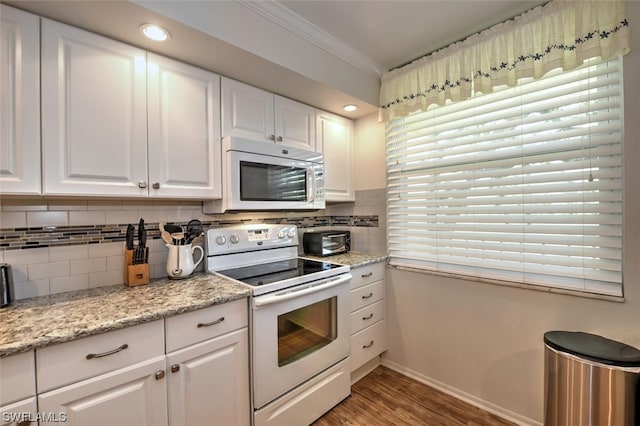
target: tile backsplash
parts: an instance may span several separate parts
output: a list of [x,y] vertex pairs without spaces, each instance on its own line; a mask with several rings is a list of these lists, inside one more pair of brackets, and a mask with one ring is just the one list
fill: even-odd
[[244,223],[295,223],[299,228],[338,227],[351,230],[354,242],[353,250],[375,253],[386,253],[385,241],[386,217],[384,203],[384,189],[357,191],[355,203],[329,204],[324,211],[308,212],[259,212],[204,215],[201,202],[89,200],[62,200],[0,199],[0,261],[12,265],[15,287],[14,298],[19,299],[69,291],[123,283],[123,250],[125,230],[128,223],[135,224],[143,217],[149,230],[150,270],[152,278],[164,277],[167,251],[159,235],[158,222],[185,224],[192,219],[201,219],[205,229]]

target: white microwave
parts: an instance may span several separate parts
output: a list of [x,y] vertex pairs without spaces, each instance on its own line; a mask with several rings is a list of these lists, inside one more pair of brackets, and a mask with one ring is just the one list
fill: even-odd
[[222,199],[205,202],[203,206],[204,213],[221,213],[227,211],[301,210],[325,209],[323,154],[317,152],[265,142],[254,141],[236,137],[224,137],[222,141],[222,180],[223,186]]

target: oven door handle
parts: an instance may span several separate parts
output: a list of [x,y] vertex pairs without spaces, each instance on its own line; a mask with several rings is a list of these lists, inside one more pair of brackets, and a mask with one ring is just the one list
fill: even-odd
[[278,303],[302,296],[312,293],[318,292],[327,289],[346,283],[352,278],[351,274],[340,275],[338,278],[331,278],[321,282],[304,285],[267,295],[255,297],[253,300],[254,306],[258,307]]

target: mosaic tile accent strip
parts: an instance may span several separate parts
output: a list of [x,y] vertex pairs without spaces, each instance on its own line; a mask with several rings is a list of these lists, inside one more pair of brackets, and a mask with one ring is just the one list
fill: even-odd
[[[4,229],[0,230],[0,251],[87,244],[97,244],[124,241],[126,232],[126,223],[116,225],[61,226]],[[208,221],[202,221],[203,229],[215,228],[250,223],[294,224],[301,228],[328,226],[379,227],[379,221],[378,216],[319,216],[315,217],[285,218],[245,219],[231,220],[227,219]],[[146,227],[148,239],[160,239],[159,223],[147,223]],[[187,223],[176,223],[186,228]]]

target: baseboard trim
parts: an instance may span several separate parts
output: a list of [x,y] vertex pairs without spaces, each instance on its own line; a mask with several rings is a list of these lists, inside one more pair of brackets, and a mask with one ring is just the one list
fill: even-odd
[[414,370],[408,368],[389,360],[382,359],[382,365],[408,377],[456,398],[517,424],[523,426],[543,426],[542,423],[529,418],[482,399],[424,375]]
[[352,386],[357,382],[373,371],[376,368],[381,365],[380,356],[377,356],[371,360],[351,372],[351,384]]

